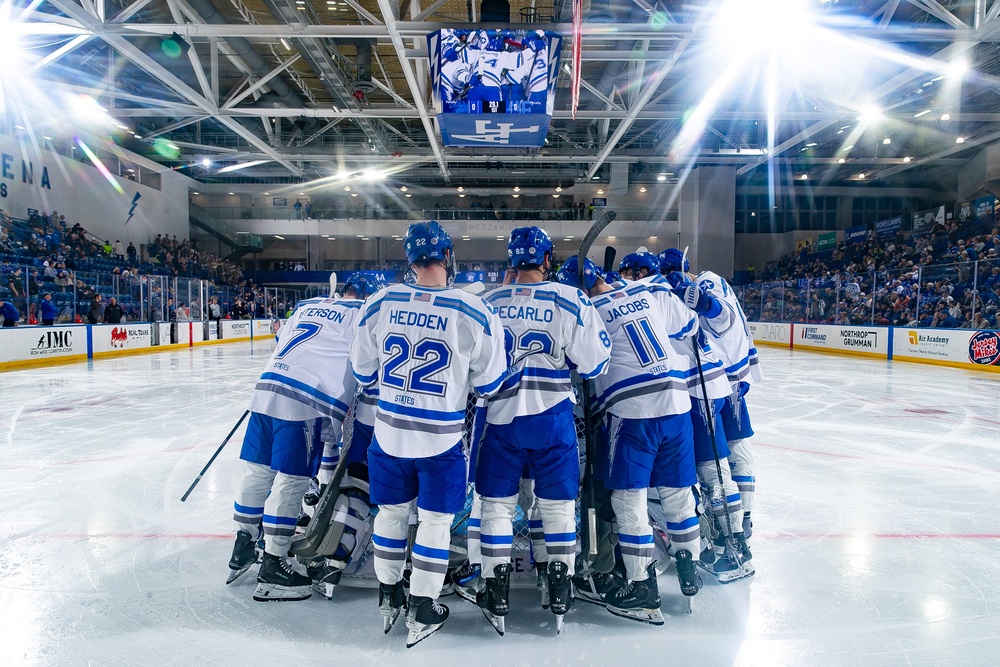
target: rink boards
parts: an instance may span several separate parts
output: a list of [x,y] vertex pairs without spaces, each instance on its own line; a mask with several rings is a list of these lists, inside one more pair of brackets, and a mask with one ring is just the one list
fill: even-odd
[[108,357],[162,351],[207,344],[251,341],[273,338],[276,325],[271,319],[257,320],[224,320],[218,323],[194,321],[143,323],[100,324],[96,325],[74,324],[51,326],[30,326],[0,329],[0,371],[33,366],[78,362]]
[[940,365],[979,370],[1000,370],[1000,333],[992,330],[922,329],[903,327],[873,327],[791,323],[751,322],[749,328],[756,344],[789,349],[797,349],[854,356]]

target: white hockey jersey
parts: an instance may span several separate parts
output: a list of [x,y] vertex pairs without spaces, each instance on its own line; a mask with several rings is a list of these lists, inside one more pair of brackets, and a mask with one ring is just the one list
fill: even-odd
[[[692,309],[688,311],[697,318],[699,323],[699,332],[697,337],[698,353],[697,357],[691,340],[683,340],[670,339],[670,343],[676,353],[684,360],[683,371],[689,395],[699,400],[705,398],[706,393],[708,399],[720,399],[731,395],[732,391],[723,363],[713,347],[714,341],[706,332],[706,327],[713,325],[722,328],[732,323],[732,313],[723,306],[723,311],[715,318],[699,317]],[[672,291],[671,285],[664,276],[654,276],[645,278],[651,283]],[[679,298],[674,297],[683,307],[688,308]],[[701,384],[703,378],[705,384],[704,391]]]
[[695,278],[695,282],[703,289],[717,298],[726,312],[731,316],[728,324],[713,320],[703,320],[703,328],[712,338],[711,345],[723,363],[730,384],[735,388],[738,383],[745,382],[752,385],[762,381],[763,377],[759,364],[758,355],[748,328],[746,317],[734,291],[724,278],[710,271],[703,271]]
[[279,332],[276,349],[272,354],[251,398],[250,410],[283,420],[298,421],[324,416],[343,421],[358,385],[350,369],[349,352],[363,304],[360,300],[315,298],[302,301]]
[[593,302],[612,341],[612,348],[608,372],[594,379],[597,396],[597,407],[619,417],[634,419],[650,418],[687,413],[690,409],[686,378],[687,363],[677,353],[669,341],[675,339],[690,346],[689,339],[698,333],[698,324],[693,312],[688,308],[664,286],[645,282],[620,282],[613,284],[613,290],[596,297]]
[[571,382],[571,369],[575,368],[582,378],[591,379],[606,371],[611,351],[611,340],[590,300],[578,289],[556,283],[512,284],[497,289],[483,297],[495,310],[503,325],[508,369],[500,390],[490,400],[487,415],[487,424],[507,424],[519,416],[539,414],[567,400],[575,403]]
[[482,396],[491,395],[499,389],[506,370],[503,328],[499,319],[481,298],[457,289],[400,284],[386,288],[371,297],[364,306],[350,355],[356,379],[363,385],[377,384],[379,395],[375,415],[375,436],[381,448],[390,455],[411,458],[429,457],[445,452],[462,439],[468,392],[473,391]]

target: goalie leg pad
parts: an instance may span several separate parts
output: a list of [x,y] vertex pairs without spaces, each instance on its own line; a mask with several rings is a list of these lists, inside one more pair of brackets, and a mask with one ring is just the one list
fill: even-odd
[[[707,495],[710,514],[718,517],[718,525],[728,534],[731,526],[733,533],[742,532],[742,518],[743,512],[739,489],[732,477],[728,460],[724,458],[719,461],[722,473],[722,485],[719,484],[718,474],[715,459],[697,463],[698,476],[703,486],[707,488]],[[729,516],[729,521],[725,520],[727,512]]]

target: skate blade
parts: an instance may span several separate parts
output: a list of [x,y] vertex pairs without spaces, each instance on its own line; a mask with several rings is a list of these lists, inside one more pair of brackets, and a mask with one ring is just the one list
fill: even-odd
[[400,609],[396,608],[388,612],[384,610],[382,611],[383,619],[383,626],[384,634],[388,634],[392,629],[400,613]]
[[606,607],[607,605],[606,601],[598,595],[585,590],[577,589],[575,599],[579,601],[598,606]]
[[253,564],[252,563],[240,569],[236,570],[231,570],[226,582],[227,585],[231,584],[248,571]]
[[461,599],[476,605],[478,606],[477,597],[477,590],[473,588],[459,585],[456,585],[454,591],[457,596]]
[[721,573],[718,576],[720,584],[727,584],[732,583],[750,578],[755,575],[755,570],[750,562],[748,562],[743,564],[735,570]]
[[486,609],[481,609],[484,615],[500,636],[504,636],[505,632],[505,617],[496,615]]
[[312,585],[312,590],[328,600],[333,600],[333,593],[335,586],[334,584],[319,582],[314,582]]
[[556,632],[558,636],[563,631],[564,625],[564,615],[556,615]]
[[685,596],[685,606],[687,614],[693,614],[693,596]]
[[664,625],[664,618],[660,609],[624,609],[613,607],[609,605],[607,608],[609,612],[616,616],[627,619],[658,626]]
[[309,587],[289,587],[259,583],[253,597],[254,600],[259,602],[280,601],[298,601],[305,600],[311,597],[312,593]]
[[407,648],[411,648],[439,630],[443,626],[443,622],[437,624],[425,625],[420,628],[410,629],[408,634],[406,646]]

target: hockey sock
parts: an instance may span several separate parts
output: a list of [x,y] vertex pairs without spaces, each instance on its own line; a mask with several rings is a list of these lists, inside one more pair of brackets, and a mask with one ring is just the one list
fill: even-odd
[[474,491],[472,505],[467,525],[467,556],[470,564],[475,565],[481,565],[482,561],[481,550],[481,532],[482,500],[478,493]]
[[264,503],[263,525],[265,537],[265,552],[281,557],[286,556],[296,525],[300,505],[309,483],[310,478],[305,476],[290,475],[278,472],[274,477],[270,493]]
[[418,508],[419,521],[411,558],[413,569],[410,582],[410,597],[426,597],[433,600],[440,596],[449,562],[450,533],[451,525],[454,517],[454,513],[441,513]]
[[513,527],[512,522],[517,500],[517,495],[501,498],[482,498],[482,524],[481,539],[482,571],[484,577],[491,579],[494,575],[494,568],[498,565],[510,562],[513,536]]
[[654,551],[654,542],[646,507],[647,489],[613,490],[611,499],[618,525],[619,549],[624,562],[628,579],[634,581],[643,581],[648,578],[647,569],[651,562]]
[[752,511],[755,488],[755,478],[753,474],[753,459],[747,440],[742,439],[729,442],[730,452],[729,461],[733,479],[739,488],[744,513]]
[[687,550],[692,554],[694,560],[698,560],[700,549],[700,526],[696,511],[695,499],[689,487],[678,488],[674,487],[657,487],[656,489],[666,520],[666,529],[671,541],[671,545],[675,553],[682,550]]
[[244,530],[256,539],[258,535],[258,530],[264,511],[265,500],[268,496],[276,473],[268,467],[254,463],[246,462],[244,475],[234,503],[234,531]]
[[571,578],[575,572],[575,558],[577,537],[575,513],[575,500],[551,500],[536,497],[535,503],[542,518],[544,538],[545,553],[550,565],[555,562],[561,562],[566,564],[568,568],[568,574]]
[[374,555],[374,569],[380,583],[392,585],[401,580],[405,563],[410,514],[415,504],[414,500],[407,503],[392,505],[380,505],[374,522],[373,533]]

